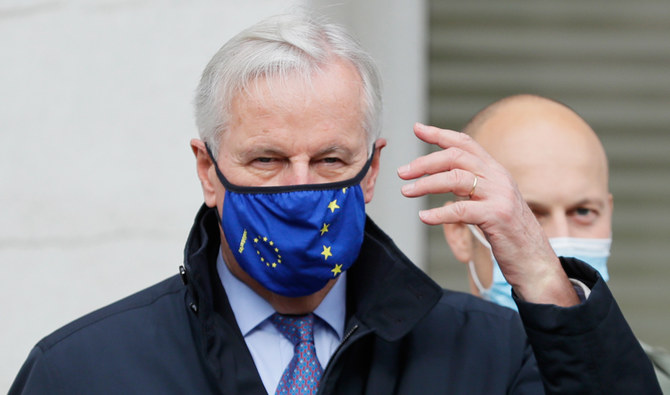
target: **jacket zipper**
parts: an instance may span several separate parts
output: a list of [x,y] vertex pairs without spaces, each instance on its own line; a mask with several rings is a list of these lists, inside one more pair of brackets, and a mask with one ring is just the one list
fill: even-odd
[[344,337],[341,343],[336,350],[335,353],[336,354],[342,346],[359,327],[358,324],[355,324],[351,329]]
[[[330,370],[330,366],[334,365],[342,349],[345,347],[346,343],[354,333],[359,327],[359,324],[354,324],[354,326],[346,333],[338,347],[337,347],[330,360],[325,371],[323,373],[321,378],[323,383],[323,379],[327,377]],[[322,386],[320,385],[316,395],[321,394]]]

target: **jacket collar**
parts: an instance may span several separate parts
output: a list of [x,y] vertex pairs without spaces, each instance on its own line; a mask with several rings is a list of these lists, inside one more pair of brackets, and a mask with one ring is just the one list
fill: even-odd
[[364,324],[375,331],[383,339],[389,341],[397,340],[409,332],[434,306],[442,296],[442,289],[402,253],[388,236],[368,217],[366,221],[365,236],[362,248],[356,263],[349,269],[347,294],[348,298],[348,311]]
[[217,213],[215,208],[210,208],[203,204],[197,214],[185,246],[184,255],[184,263],[182,271],[182,280],[188,288],[187,304],[201,317],[207,317],[214,310],[215,294],[219,294],[216,289],[216,284],[211,280],[216,279],[216,259],[220,246],[220,238]]
[[[348,271],[347,298],[347,322],[354,317],[385,340],[392,341],[399,339],[411,330],[417,322],[428,313],[441,297],[442,289],[418,268],[399,250],[388,236],[368,217],[365,226],[365,237],[358,259]],[[226,297],[216,274],[216,259],[220,245],[218,218],[215,208],[209,208],[203,205],[197,215],[185,248],[185,272],[182,276],[189,289],[188,303],[204,318],[216,310],[230,323],[235,321]]]

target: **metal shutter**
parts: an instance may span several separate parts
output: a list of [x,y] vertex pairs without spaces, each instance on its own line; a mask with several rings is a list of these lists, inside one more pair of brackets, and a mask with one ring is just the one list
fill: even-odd
[[[670,2],[649,0],[627,1],[618,0],[548,1],[477,1],[429,0],[429,122],[434,125],[459,130],[474,113],[495,100],[514,93],[534,93],[560,100],[575,109],[599,134],[610,160],[610,182],[615,204],[612,255],[610,259],[611,288],[635,332],[643,341],[670,349],[670,294],[668,287],[670,276],[670,158]],[[429,229],[428,246],[428,272],[441,283],[452,289],[467,290],[465,266],[456,261],[444,241],[441,227]],[[440,205],[446,196],[430,199],[431,206]]]

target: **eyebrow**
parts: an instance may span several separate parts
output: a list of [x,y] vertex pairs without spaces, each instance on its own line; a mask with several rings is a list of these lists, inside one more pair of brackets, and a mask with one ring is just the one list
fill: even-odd
[[315,156],[322,156],[334,153],[338,153],[347,157],[347,158],[351,158],[354,156],[354,152],[350,149],[349,148],[338,145],[334,145],[319,151]]
[[[242,156],[270,155],[287,156],[286,152],[280,149],[275,146],[254,146],[249,149],[242,152]],[[354,154],[352,150],[346,147],[339,145],[332,145],[316,152],[316,153],[310,156],[314,157],[318,157],[323,156],[334,153],[338,153],[348,158],[353,158]]]
[[285,154],[280,150],[275,147],[256,146],[252,146],[251,148],[242,151],[241,155],[245,157],[263,155],[277,155],[282,156]]
[[[567,206],[570,208],[587,205],[594,205],[599,208],[603,208],[605,206],[605,202],[601,199],[586,198],[570,204]],[[532,210],[533,208],[540,209],[547,209],[549,206],[532,200],[525,201]]]
[[574,207],[588,205],[594,205],[598,207],[599,208],[601,208],[605,206],[605,202],[601,199],[597,199],[587,198],[579,201],[575,203],[570,205],[570,207]]

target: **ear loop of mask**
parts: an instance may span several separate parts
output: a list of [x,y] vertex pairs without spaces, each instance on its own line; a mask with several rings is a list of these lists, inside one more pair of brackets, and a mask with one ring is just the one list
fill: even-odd
[[468,263],[469,270],[474,283],[477,289],[479,290],[480,294],[481,294],[488,290],[481,283],[476,272],[475,265],[474,267],[474,263],[471,259]]
[[[488,291],[492,288],[493,284],[493,280],[492,278],[491,286],[487,288],[483,286],[477,274],[473,259],[470,259],[468,263],[469,270],[474,283],[476,287],[479,291],[481,295],[482,294]],[[471,232],[479,242],[487,248],[492,253],[491,246],[489,242],[482,236],[473,224],[467,224],[467,226]]]

